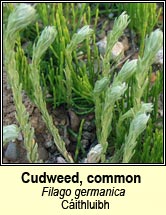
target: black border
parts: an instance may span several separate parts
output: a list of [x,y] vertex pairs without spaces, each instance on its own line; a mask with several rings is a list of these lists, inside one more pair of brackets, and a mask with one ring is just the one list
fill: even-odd
[[[0,96],[1,100],[1,146],[1,155],[0,166],[49,166],[98,166],[166,166],[165,147],[165,61],[163,63],[163,79],[164,77],[163,86],[163,97],[164,95],[163,102],[163,151],[163,163],[156,163],[152,164],[148,163],[138,164],[137,163],[133,164],[106,164],[105,163],[97,164],[90,163],[90,164],[73,163],[61,164],[38,164],[40,163],[35,164],[23,163],[13,164],[11,163],[7,164],[3,164],[3,135],[2,131],[3,125],[3,98],[2,100],[3,94],[3,74],[2,76],[3,70],[3,13],[2,8],[3,10],[3,4],[8,3],[54,3],[52,2],[59,3],[119,3],[135,3],[140,2],[145,3],[149,3],[149,1],[103,1],[99,1],[95,2],[91,1],[78,1],[76,2],[70,1],[26,1],[1,1],[1,92]],[[163,11],[163,47],[164,53],[163,51],[164,59],[165,59],[165,1],[150,1],[150,3],[162,3],[164,4]]]

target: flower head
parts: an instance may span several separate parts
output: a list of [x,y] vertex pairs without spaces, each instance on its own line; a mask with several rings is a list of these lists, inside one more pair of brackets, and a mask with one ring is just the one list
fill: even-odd
[[90,150],[87,156],[87,163],[98,163],[100,160],[102,151],[102,147],[101,144],[98,144]]
[[8,36],[12,37],[13,38],[16,34],[19,31],[25,28],[26,27],[36,19],[36,10],[31,5],[22,3],[15,7],[14,11],[9,15],[8,21],[7,28],[6,32],[8,32]]
[[48,48],[52,43],[55,39],[57,32],[55,27],[53,26],[47,26],[42,32],[36,45],[34,45],[33,50],[33,61],[36,61],[34,62],[39,63],[39,61],[41,57]]

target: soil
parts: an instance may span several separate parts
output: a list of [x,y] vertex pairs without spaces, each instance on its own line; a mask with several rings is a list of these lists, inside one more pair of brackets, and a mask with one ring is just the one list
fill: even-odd
[[[79,116],[72,110],[66,110],[65,106],[61,106],[55,109],[52,106],[48,105],[48,109],[53,118],[53,122],[59,130],[59,132],[64,141],[65,141],[67,150],[71,153],[74,158],[75,154],[77,138],[73,135],[71,131],[78,133],[81,120],[83,117],[85,120],[81,141],[84,149],[87,153],[91,147],[95,145],[97,141],[95,129],[94,118],[94,113],[84,116]],[[44,163],[65,163],[64,159],[61,156],[56,148],[53,140],[42,119],[42,117],[37,107],[30,101],[25,92],[23,92],[23,102],[28,112],[30,117],[30,121],[35,130],[35,139],[38,143],[39,159],[43,160]],[[15,115],[15,108],[13,99],[12,92],[8,84],[5,69],[3,69],[3,126],[7,125],[14,124],[18,125]],[[28,163],[26,152],[23,142],[23,138],[21,134],[20,134],[19,138],[15,141],[15,145],[17,153],[17,157],[13,159],[6,156],[6,152],[9,145],[8,143],[4,148],[3,146],[3,163]],[[137,47],[135,43],[133,47],[134,41],[130,34],[128,30],[127,30],[124,37],[120,38],[126,47],[124,59],[131,58],[129,59],[138,58]],[[98,41],[104,38],[107,31],[111,29],[111,23],[107,27],[105,32],[100,32],[100,35],[98,35]],[[159,111],[162,116],[163,113],[163,96],[162,94],[159,103]],[[78,158],[79,163],[83,162],[83,155]]]

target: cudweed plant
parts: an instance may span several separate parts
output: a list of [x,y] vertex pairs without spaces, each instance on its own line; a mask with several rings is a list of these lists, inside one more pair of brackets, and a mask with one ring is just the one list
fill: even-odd
[[110,48],[109,50],[110,44],[112,48],[115,42],[116,42],[123,31],[126,27],[128,23],[128,17],[124,12],[115,22],[115,26],[114,26],[111,34],[110,34],[108,38],[109,38],[106,49],[106,53],[103,60],[103,65],[104,71],[103,73],[104,77],[100,80],[96,82],[94,90],[95,111],[96,119],[97,134],[99,142],[102,145],[103,149],[101,159],[102,162],[105,162],[105,155],[107,150],[108,144],[107,140],[110,133],[112,129],[111,127],[113,112],[115,104],[115,102],[119,100],[126,90],[127,86],[125,82],[131,77],[136,70],[136,61],[134,60],[131,62],[126,62],[122,68],[118,75],[114,80],[111,86],[109,88],[109,72],[110,68],[109,63],[111,55],[111,50]]
[[46,105],[46,103],[43,97],[41,85],[40,87],[40,85],[39,64],[42,56],[55,39],[57,33],[56,29],[52,26],[47,26],[42,32],[38,40],[36,45],[33,46],[33,53],[30,77],[33,84],[34,91],[34,101],[37,106],[41,112],[42,114],[43,119],[50,131],[54,138],[54,141],[57,147],[60,152],[68,162],[73,162],[72,158],[66,150],[64,141],[61,138],[56,127],[54,126],[52,118],[49,114]]
[[9,15],[7,27],[6,27],[4,35],[4,42],[5,62],[5,66],[7,73],[8,79],[13,93],[14,101],[16,109],[16,117],[19,123],[24,136],[24,144],[27,151],[27,157],[29,161],[33,163],[38,162],[38,152],[37,150],[38,146],[36,142],[35,144],[34,137],[34,130],[31,126],[31,125],[29,121],[29,114],[28,114],[24,105],[22,101],[22,84],[19,83],[19,76],[17,71],[16,68],[15,53],[14,48],[17,37],[19,32],[36,19],[36,16],[35,9],[29,5],[25,4],[20,4],[19,6],[15,8],[13,12]]
[[[129,134],[126,140],[125,145],[123,160],[123,162],[129,162],[133,154],[133,150],[135,147],[137,134],[140,134],[141,129],[144,130],[150,115],[146,115],[146,112],[151,112],[152,110],[152,105],[147,103],[142,105],[141,101],[143,94],[148,83],[148,71],[150,67],[153,62],[155,56],[162,45],[163,37],[162,32],[158,29],[153,32],[152,32],[150,36],[146,38],[145,45],[145,49],[143,57],[138,59],[137,69],[135,75],[136,82],[133,86],[134,98],[134,105],[133,109],[128,111],[127,114],[123,115],[120,119],[121,120],[128,117],[132,112],[137,112],[137,113],[134,118],[130,125]],[[131,137],[132,133],[134,134],[134,137]],[[140,106],[142,108],[139,110]],[[139,113],[142,112],[142,114]],[[134,125],[135,127],[132,126]]]
[[140,131],[145,129],[145,125],[146,125],[149,118],[149,115],[145,114],[152,111],[152,104],[145,103],[145,104],[141,102],[142,97],[146,87],[147,87],[148,81],[148,71],[153,61],[156,54],[161,47],[163,38],[162,33],[158,28],[156,31],[152,32],[150,36],[146,38],[145,47],[145,49],[143,57],[138,59],[135,76],[134,77],[136,80],[134,85],[133,86],[132,90],[134,93],[134,97],[133,108],[132,108],[119,118],[119,124],[117,127],[117,134],[120,129],[121,124],[124,120],[131,117],[134,118],[130,125],[129,134],[126,139],[124,145],[125,145],[123,158],[123,162],[129,162],[134,152],[133,151],[136,145],[136,139],[141,132]]
[[[134,149],[136,145],[136,141],[137,137],[141,134],[146,127],[147,122],[150,116],[145,113],[152,111],[152,104],[141,104],[141,100],[145,89],[147,87],[148,79],[148,72],[149,68],[153,62],[155,56],[158,51],[162,45],[162,33],[159,29],[151,33],[150,38],[146,38],[145,45],[145,51],[143,57],[136,60],[128,61],[124,64],[122,68],[118,74],[114,79],[110,87],[109,84],[109,66],[103,66],[103,68],[108,69],[103,73],[104,77],[100,80],[96,82],[94,90],[95,111],[97,132],[98,140],[102,147],[101,161],[105,163],[106,157],[105,157],[108,146],[108,138],[112,129],[111,124],[112,123],[113,111],[115,107],[115,102],[121,98],[124,94],[127,88],[127,84],[128,80],[132,77],[136,80],[131,90],[134,92],[134,108],[133,108],[119,118],[119,123],[117,126],[117,135],[120,135],[120,133],[118,134],[122,125],[123,120],[129,117],[134,117],[130,124],[129,135],[125,139],[124,145],[122,144],[123,150],[119,151],[124,151],[123,158],[123,162],[129,162],[132,157],[134,153]],[[108,64],[109,60],[108,56],[110,56],[109,51],[108,43],[106,48],[107,52],[103,60],[103,65]],[[126,22],[121,25],[121,30],[119,26],[119,31],[122,32],[127,23],[127,17],[125,17]],[[126,14],[122,14],[116,21],[118,24],[119,20]],[[115,153],[115,157],[117,157],[116,152]],[[114,34],[114,31],[111,33]]]

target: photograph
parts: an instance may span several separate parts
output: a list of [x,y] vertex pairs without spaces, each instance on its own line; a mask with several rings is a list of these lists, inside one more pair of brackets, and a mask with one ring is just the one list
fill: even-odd
[[163,59],[164,42],[165,2],[159,2],[81,2],[51,2],[47,1],[8,2],[2,2],[1,37],[1,92],[2,124],[1,165],[70,165],[74,164],[85,165],[163,165],[165,161],[164,118],[165,77]]

